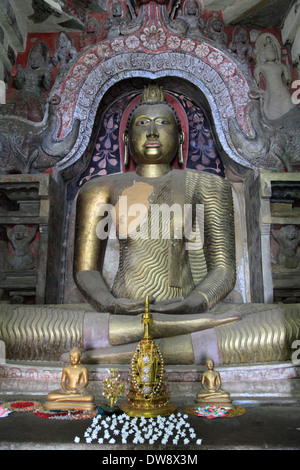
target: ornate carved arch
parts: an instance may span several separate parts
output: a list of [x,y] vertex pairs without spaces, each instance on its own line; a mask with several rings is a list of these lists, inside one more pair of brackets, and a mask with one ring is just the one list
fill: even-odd
[[[219,142],[230,159],[249,169],[262,163],[262,159],[265,155],[263,145],[259,143],[259,151],[253,160],[251,152],[244,151],[244,143],[257,141],[257,129],[253,125],[252,111],[255,104],[251,96],[252,78],[243,72],[243,68],[234,55],[226,49],[218,48],[207,41],[188,38],[175,29],[173,24],[171,29],[165,21],[164,5],[151,3],[143,6],[143,23],[126,35],[103,41],[83,51],[69,67],[65,73],[57,79],[50,96],[50,102],[59,104],[52,105],[53,117],[56,124],[52,136],[53,147],[62,142],[74,132],[74,126],[78,126],[78,134],[74,145],[69,148],[57,165],[58,171],[64,171],[71,165],[75,164],[84,152],[91,138],[94,120],[104,94],[117,82],[134,77],[153,79],[165,77],[180,77],[195,85],[205,97],[210,107]],[[261,122],[256,118],[256,124]]]
[[52,137],[54,142],[63,141],[72,130],[76,121],[80,120],[78,136],[75,144],[59,163],[58,168],[62,170],[78,160],[87,146],[92,132],[93,123],[102,98],[109,88],[119,81],[130,77],[142,77],[153,79],[170,76],[182,77],[195,85],[205,96],[210,106],[217,134],[225,152],[235,161],[247,167],[252,167],[252,163],[239,153],[231,139],[229,129],[229,120],[233,119],[241,133],[247,139],[254,139],[255,135],[250,116],[250,95],[251,79],[243,74],[242,69],[230,52],[219,49],[209,43],[185,37],[168,30],[161,17],[161,6],[152,4],[144,7],[154,8],[154,15],[150,16],[146,14],[144,23],[139,30],[131,34],[102,42],[82,52],[64,75],[58,78],[49,98],[60,103],[53,108],[57,120],[55,132]]

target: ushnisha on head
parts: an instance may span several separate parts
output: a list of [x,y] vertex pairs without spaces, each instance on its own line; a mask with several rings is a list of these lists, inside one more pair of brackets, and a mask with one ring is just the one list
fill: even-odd
[[181,128],[180,121],[175,110],[166,101],[162,88],[155,84],[144,88],[140,104],[133,109],[129,117],[126,130],[123,135],[125,150],[124,165],[128,164],[129,154],[137,165],[169,165],[178,153],[179,163],[183,163],[182,147],[184,140],[184,134]]

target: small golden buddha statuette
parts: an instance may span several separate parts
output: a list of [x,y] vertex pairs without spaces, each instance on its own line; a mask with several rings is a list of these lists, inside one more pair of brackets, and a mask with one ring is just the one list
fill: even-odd
[[86,388],[88,384],[88,371],[86,367],[81,364],[81,351],[77,348],[73,348],[70,352],[70,364],[63,368],[61,380],[61,388],[53,391],[48,394],[46,403],[43,406],[45,410],[86,410],[91,411],[95,409],[94,397],[88,392]]
[[153,317],[149,310],[149,300],[147,295],[145,306],[145,312],[142,318],[144,325],[144,336],[136,348],[131,361],[130,378],[130,385],[128,395],[128,402],[119,406],[128,415],[134,417],[144,417],[148,418],[160,416],[167,416],[176,411],[176,407],[169,403],[169,398],[167,392],[167,386],[164,375],[164,361],[158,346],[152,338],[150,332],[150,328],[153,322]]
[[232,403],[229,393],[221,388],[221,380],[220,373],[214,370],[214,361],[211,359],[207,359],[206,364],[207,370],[203,372],[201,380],[202,389],[197,395],[195,401],[195,405],[187,407],[183,410],[187,413],[197,414],[196,410],[200,408],[213,406],[227,410],[232,410],[236,407]]

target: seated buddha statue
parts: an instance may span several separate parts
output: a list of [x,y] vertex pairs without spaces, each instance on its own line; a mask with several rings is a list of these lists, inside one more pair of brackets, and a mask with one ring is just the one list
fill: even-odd
[[73,348],[70,352],[70,365],[64,367],[62,372],[61,383],[61,388],[53,391],[48,394],[46,403],[42,406],[47,410],[94,410],[95,408],[94,398],[86,389],[88,382],[88,373],[87,368],[80,363],[81,359],[81,351],[77,348]]
[[207,359],[206,363],[207,371],[203,372],[201,380],[201,384],[203,388],[197,395],[196,400],[195,400],[197,404],[206,406],[209,405],[213,405],[225,407],[231,407],[231,402],[230,395],[228,392],[221,389],[221,380],[220,373],[214,370],[214,361],[211,359]]
[[[162,90],[149,85],[144,91],[139,105],[130,113],[124,137],[126,159],[132,158],[136,164],[135,171],[95,178],[84,184],[77,197],[74,249],[74,279],[81,293],[92,307],[82,304],[73,309],[63,304],[45,308],[28,305],[19,310],[4,303],[1,307],[0,323],[3,339],[17,358],[35,357],[42,344],[44,357],[57,357],[67,344],[80,346],[82,352],[81,363],[129,364],[138,343],[143,336],[142,315],[144,311],[145,298],[149,295],[150,309],[153,319],[151,333],[159,348],[166,364],[203,364],[210,357],[218,364],[232,364],[288,361],[292,358],[294,341],[299,339],[300,323],[300,304],[231,304],[223,301],[235,286],[235,254],[234,215],[231,187],[227,180],[216,175],[194,170],[173,170],[171,165],[177,154],[180,162],[184,137],[176,112],[165,100]],[[116,239],[119,245],[119,266],[113,285],[109,288],[102,274],[109,236]],[[63,389],[49,395],[51,409],[62,398],[70,400],[72,393],[65,394]],[[18,337],[11,325],[13,317],[18,323]],[[70,361],[68,352],[61,358],[66,362]],[[80,394],[81,402],[90,398],[84,394]],[[80,383],[85,374],[80,371]],[[34,321],[34,329],[27,328]],[[63,320],[63,327],[56,326]],[[74,374],[81,369],[75,367]]]
[[[224,179],[214,175],[193,170],[171,170],[170,166],[184,140],[176,112],[165,102],[162,90],[157,87],[144,90],[141,104],[132,112],[124,139],[128,151],[136,164],[136,171],[123,174],[116,174],[94,179],[84,185],[78,194],[75,248],[75,279],[81,292],[97,310],[117,314],[131,314],[143,312],[146,294],[152,298],[151,310],[163,313],[182,313],[186,314],[204,312],[226,297],[235,285],[235,248],[232,193],[230,184]],[[120,246],[120,261],[117,276],[110,292],[101,275],[108,234],[102,229],[108,222],[105,211],[111,212]],[[200,247],[186,239],[185,225],[195,225],[196,212],[188,209],[196,207],[203,210],[204,240]],[[161,208],[173,208],[175,203],[174,221],[156,215]],[[137,209],[144,213],[139,217],[135,216]],[[196,271],[196,280],[192,275]]]
[[[74,259],[74,279],[81,293],[95,309],[109,315],[109,345],[114,346],[139,341],[142,335],[141,314],[144,310],[145,296],[150,296],[150,310],[154,316],[153,336],[161,338],[182,335],[240,319],[238,312],[216,315],[206,312],[228,295],[235,285],[235,255],[234,214],[231,187],[228,181],[218,176],[193,170],[171,170],[171,163],[177,155],[182,163],[182,146],[184,137],[176,111],[166,102],[163,90],[154,84],[144,89],[140,103],[131,113],[124,136],[125,150],[125,164],[130,156],[136,164],[136,171],[96,178],[86,183],[79,192],[77,200]],[[107,246],[108,232],[119,241],[119,266],[111,291],[102,276],[103,262]],[[93,362],[98,353],[94,351],[87,355]],[[174,210],[171,214],[165,208]]]

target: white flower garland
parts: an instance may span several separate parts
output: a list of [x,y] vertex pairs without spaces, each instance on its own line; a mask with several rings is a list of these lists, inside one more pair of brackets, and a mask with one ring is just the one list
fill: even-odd
[[[112,444],[116,443],[116,436],[120,437],[122,445],[130,442],[134,444],[142,444],[146,443],[153,444],[160,439],[161,444],[166,445],[167,443],[175,445],[182,443],[186,445],[190,443],[195,443],[200,446],[203,439],[197,439],[196,432],[186,420],[189,415],[179,413],[170,415],[169,417],[158,416],[157,418],[132,418],[124,413],[119,415],[109,416],[97,415],[93,420],[91,425],[84,431],[84,436],[86,443],[91,443],[95,441],[99,444],[107,443]],[[82,440],[77,435],[73,442],[78,443]]]

